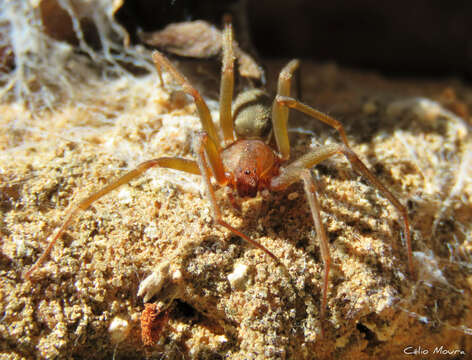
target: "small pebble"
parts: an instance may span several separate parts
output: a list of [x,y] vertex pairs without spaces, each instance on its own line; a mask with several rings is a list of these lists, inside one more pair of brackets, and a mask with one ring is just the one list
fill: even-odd
[[245,279],[247,275],[248,271],[248,266],[244,264],[238,263],[234,265],[234,268],[232,273],[228,275],[228,280],[230,283],[232,289],[240,289],[243,287]]

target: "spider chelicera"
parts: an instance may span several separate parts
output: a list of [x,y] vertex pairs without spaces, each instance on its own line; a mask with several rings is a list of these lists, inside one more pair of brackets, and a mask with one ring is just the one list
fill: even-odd
[[[387,188],[383,185],[363,163],[350,147],[343,127],[340,122],[321,112],[290,97],[291,82],[294,74],[299,65],[299,60],[292,60],[280,71],[276,98],[273,101],[265,91],[258,89],[247,90],[239,94],[233,102],[234,72],[233,37],[231,22],[226,21],[223,33],[223,53],[220,95],[220,114],[219,119],[222,135],[222,140],[213,122],[208,107],[200,94],[170,62],[167,58],[157,51],[151,54],[162,83],[161,68],[165,69],[182,87],[184,92],[193,97],[203,129],[194,139],[195,160],[173,157],[164,157],[150,160],[142,163],[133,170],[82,201],[68,213],[63,223],[35,265],[24,275],[28,278],[47,259],[54,245],[79,212],[86,209],[94,202],[118,187],[140,176],[147,170],[154,167],[170,168],[202,176],[213,214],[214,221],[263,251],[278,262],[280,261],[272,252],[223,220],[211,181],[212,175],[220,187],[226,186],[235,191],[241,197],[255,197],[260,190],[282,191],[294,182],[302,181],[316,229],[316,235],[320,245],[324,268],[321,309],[321,321],[325,316],[329,275],[331,260],[327,237],[321,219],[316,186],[311,174],[310,169],[324,160],[338,154],[344,155],[354,168],[369,180],[394,206],[403,220],[403,229],[406,240],[409,272],[414,273],[410,235],[407,210]],[[322,146],[289,163],[290,146],[287,127],[289,108],[298,110],[336,129],[341,137],[342,143]],[[276,149],[269,146],[269,140],[274,133]]]

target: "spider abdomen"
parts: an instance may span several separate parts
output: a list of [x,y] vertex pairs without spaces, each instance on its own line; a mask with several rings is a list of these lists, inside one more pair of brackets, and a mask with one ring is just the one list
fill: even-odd
[[260,89],[251,89],[243,92],[238,95],[233,103],[232,114],[234,121],[234,130],[238,137],[238,138],[251,139],[263,139],[267,137],[271,129],[271,114],[272,98],[264,91]]

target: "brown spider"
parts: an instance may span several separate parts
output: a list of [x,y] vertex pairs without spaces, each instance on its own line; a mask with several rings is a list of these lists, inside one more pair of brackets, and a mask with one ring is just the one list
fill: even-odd
[[[239,94],[233,104],[234,70],[233,39],[231,22],[227,21],[224,27],[223,38],[223,53],[220,98],[220,125],[223,136],[222,142],[212,119],[208,107],[200,94],[176,68],[159,52],[155,51],[152,57],[162,82],[161,67],[165,68],[182,87],[184,92],[192,96],[196,104],[203,131],[196,136],[194,142],[197,161],[174,157],[164,157],[146,161],[99,191],[89,196],[70,211],[62,225],[37,262],[26,274],[27,279],[47,259],[55,243],[70,224],[79,211],[87,209],[91,204],[113,190],[139,176],[149,169],[155,167],[170,168],[202,176],[213,214],[214,221],[263,251],[278,262],[278,258],[269,250],[223,220],[211,182],[212,175],[220,186],[227,186],[236,191],[240,197],[255,197],[260,190],[282,191],[295,182],[302,180],[314,222],[324,264],[324,273],[321,309],[321,320],[325,318],[329,273],[331,261],[327,237],[321,221],[320,208],[316,193],[316,186],[309,169],[326,159],[337,154],[343,154],[355,169],[367,178],[392,204],[402,217],[407,249],[409,271],[413,276],[414,270],[407,210],[397,199],[368,169],[349,146],[343,126],[335,119],[290,97],[290,90],[293,74],[299,65],[299,60],[291,60],[279,74],[277,94],[273,102],[265,92],[259,89],[251,89]],[[334,128],[339,132],[343,144],[327,145],[316,149],[288,164],[290,149],[287,127],[289,107],[298,110]],[[277,149],[274,149],[267,144],[271,134],[271,123]]]

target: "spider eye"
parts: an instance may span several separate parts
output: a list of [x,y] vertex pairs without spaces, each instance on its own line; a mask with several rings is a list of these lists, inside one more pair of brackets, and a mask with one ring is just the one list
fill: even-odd
[[246,170],[243,172],[247,175],[250,175],[250,170]]

